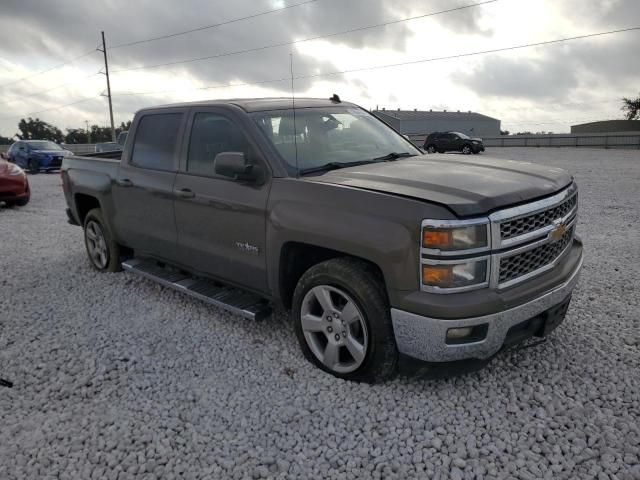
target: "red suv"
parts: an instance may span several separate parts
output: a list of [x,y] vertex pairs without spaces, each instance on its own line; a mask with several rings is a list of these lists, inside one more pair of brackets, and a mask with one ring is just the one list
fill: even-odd
[[3,158],[0,158],[0,202],[4,202],[6,206],[11,206],[15,205],[22,206],[26,205],[30,199],[30,190],[26,174],[20,167],[7,161]]

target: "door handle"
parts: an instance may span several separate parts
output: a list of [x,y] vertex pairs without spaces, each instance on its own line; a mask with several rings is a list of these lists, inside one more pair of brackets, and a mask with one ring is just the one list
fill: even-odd
[[117,184],[122,187],[131,187],[134,185],[132,181],[128,179],[122,179],[117,181]]
[[184,188],[185,189],[175,190],[174,192],[176,196],[186,199],[195,197],[195,193],[192,190]]

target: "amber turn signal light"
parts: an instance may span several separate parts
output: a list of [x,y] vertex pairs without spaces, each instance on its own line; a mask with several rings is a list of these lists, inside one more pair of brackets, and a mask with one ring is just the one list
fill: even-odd
[[444,287],[451,285],[453,278],[452,265],[422,265],[422,281],[424,285]]
[[452,230],[440,230],[424,229],[423,232],[423,247],[428,248],[446,248],[452,245]]

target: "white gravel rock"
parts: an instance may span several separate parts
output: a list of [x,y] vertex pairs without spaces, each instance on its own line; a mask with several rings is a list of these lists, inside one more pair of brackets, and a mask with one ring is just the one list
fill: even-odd
[[31,175],[33,199],[25,208],[0,209],[0,375],[15,382],[14,389],[0,388],[0,478],[136,478],[442,478],[474,479],[505,478],[613,478],[625,480],[640,479],[640,325],[637,312],[640,308],[640,154],[637,150],[533,149],[489,149],[488,154],[565,168],[574,174],[580,186],[580,234],[585,242],[586,264],[566,320],[543,346],[505,353],[480,372],[444,381],[406,378],[375,386],[345,383],[315,369],[303,359],[288,320],[282,313],[263,323],[249,322],[129,274],[98,274],[88,266],[80,229],[67,224],[59,175]]

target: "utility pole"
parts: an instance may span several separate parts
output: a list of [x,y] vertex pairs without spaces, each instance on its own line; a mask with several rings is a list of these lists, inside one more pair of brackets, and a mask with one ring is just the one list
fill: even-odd
[[107,87],[107,94],[108,98],[110,119],[112,139],[113,142],[116,142],[116,138],[115,131],[113,115],[112,102],[108,65],[106,45],[104,31],[101,32],[102,38],[102,50],[98,49],[98,50],[103,52],[104,58],[105,70],[104,74],[106,75]]
[[89,129],[89,124],[88,120],[85,120],[86,127],[87,143],[90,144],[91,142],[91,133]]

